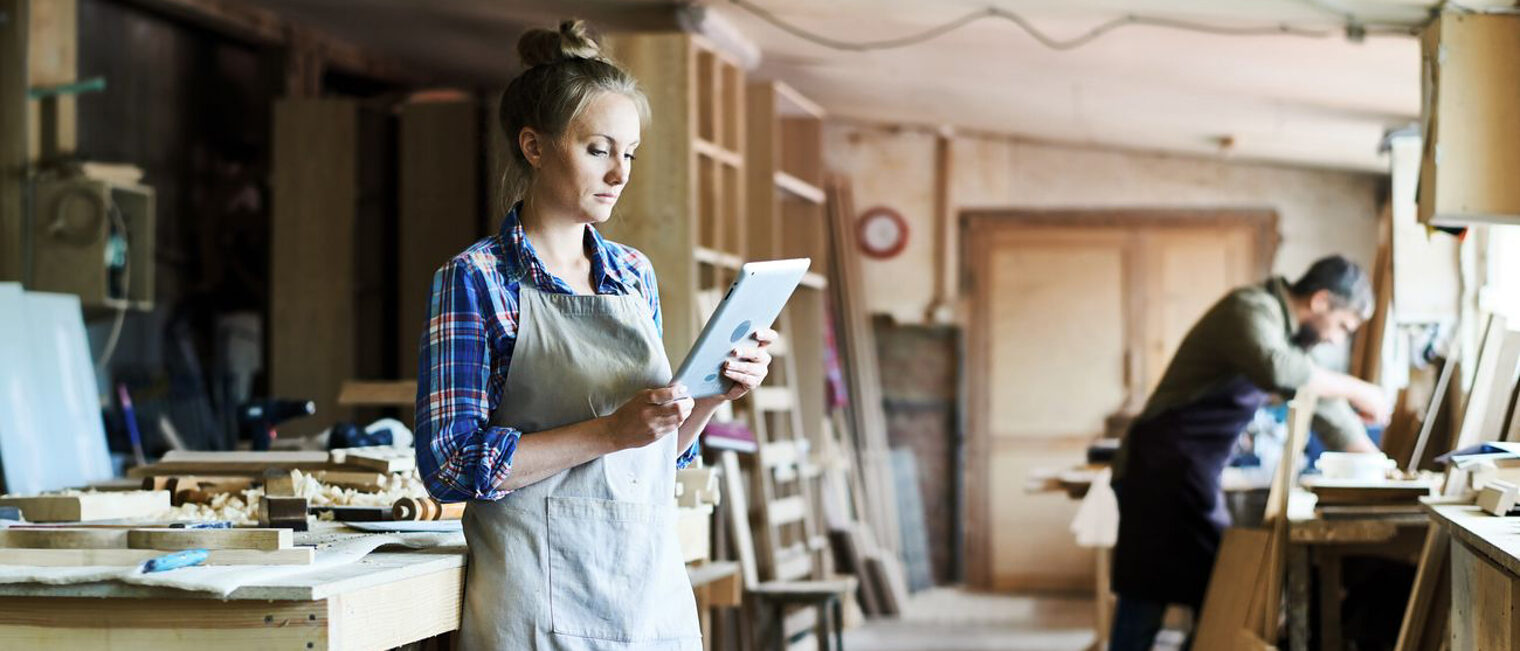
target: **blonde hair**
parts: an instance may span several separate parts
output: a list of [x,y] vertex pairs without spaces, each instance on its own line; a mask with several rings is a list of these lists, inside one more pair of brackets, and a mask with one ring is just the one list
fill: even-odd
[[503,170],[501,185],[504,212],[522,198],[532,180],[533,170],[520,147],[519,135],[523,128],[531,128],[552,138],[561,136],[571,121],[582,112],[592,98],[602,92],[619,92],[634,101],[642,123],[647,125],[649,118],[648,101],[634,78],[602,53],[600,45],[591,35],[585,22],[578,19],[560,22],[558,30],[532,29],[518,40],[517,50],[525,70],[510,82],[499,102],[498,120],[507,141],[508,153]]

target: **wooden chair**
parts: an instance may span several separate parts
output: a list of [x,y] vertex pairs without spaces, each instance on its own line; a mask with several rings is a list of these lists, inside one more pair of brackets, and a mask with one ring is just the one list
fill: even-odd
[[[787,647],[787,610],[802,607],[806,613],[816,608],[815,630],[821,647],[828,648],[831,636],[834,649],[843,649],[843,599],[857,589],[855,577],[804,578],[813,575],[812,554],[788,554],[779,559],[769,552],[775,549],[767,544],[757,550],[751,522],[768,530],[795,525],[806,518],[806,503],[787,498],[768,502],[762,498],[755,509],[750,508],[743,470],[735,451],[723,451],[721,457],[725,496],[723,501],[727,510],[733,549],[738,557],[745,586],[746,605],[771,616],[768,626],[762,627],[771,648],[782,649]],[[773,451],[767,456],[763,443],[751,475],[770,473],[791,465],[790,472],[795,472],[795,456],[787,463]]]

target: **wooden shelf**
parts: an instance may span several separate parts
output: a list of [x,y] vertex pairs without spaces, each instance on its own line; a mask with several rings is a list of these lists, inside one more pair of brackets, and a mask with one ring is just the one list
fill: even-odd
[[775,184],[780,189],[794,196],[818,205],[824,205],[826,196],[822,189],[797,177],[783,171],[777,170],[774,175]]
[[801,282],[801,286],[817,290],[825,290],[828,286],[828,281],[826,277],[819,273],[810,271],[804,274]]
[[727,149],[707,140],[698,138],[693,141],[692,146],[697,154],[710,158],[730,167],[743,168],[743,156],[737,152]]
[[740,256],[715,250],[707,247],[696,247],[693,251],[693,257],[697,262],[728,269],[737,270],[743,265],[744,259]]

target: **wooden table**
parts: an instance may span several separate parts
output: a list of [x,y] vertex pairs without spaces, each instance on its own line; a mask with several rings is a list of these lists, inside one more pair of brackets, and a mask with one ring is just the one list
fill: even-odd
[[88,648],[231,651],[241,649],[387,649],[459,629],[466,557],[463,546],[433,549],[373,552],[358,562],[320,570],[302,576],[239,587],[225,600],[210,594],[109,582],[68,585],[0,584],[0,648]]
[[1443,528],[1450,540],[1450,648],[1456,651],[1475,649],[1513,649],[1520,645],[1520,518],[1493,516],[1472,505],[1432,505],[1427,506],[1433,522]]
[[1344,648],[1340,615],[1342,585],[1341,560],[1347,556],[1374,556],[1417,563],[1430,521],[1426,513],[1417,505],[1394,507],[1331,507],[1322,513],[1314,511],[1313,496],[1296,490],[1290,497],[1287,569],[1289,647],[1294,651],[1306,651],[1309,647],[1310,572],[1317,568],[1319,576],[1320,635],[1318,648],[1328,651]]

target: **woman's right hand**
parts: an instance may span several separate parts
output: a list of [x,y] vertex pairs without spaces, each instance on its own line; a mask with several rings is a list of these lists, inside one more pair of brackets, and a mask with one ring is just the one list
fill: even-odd
[[609,431],[616,450],[643,447],[677,431],[690,415],[694,402],[685,386],[676,385],[667,387],[640,391],[607,418]]

